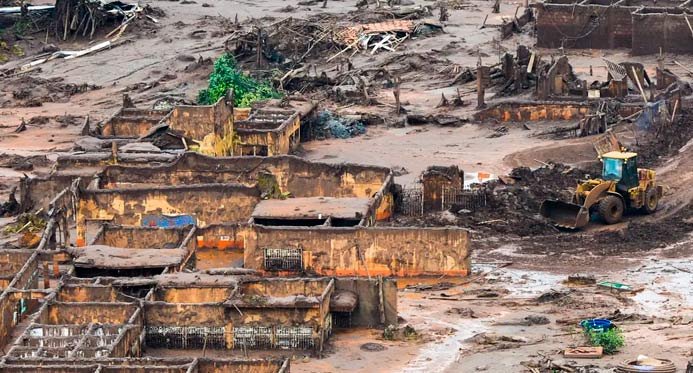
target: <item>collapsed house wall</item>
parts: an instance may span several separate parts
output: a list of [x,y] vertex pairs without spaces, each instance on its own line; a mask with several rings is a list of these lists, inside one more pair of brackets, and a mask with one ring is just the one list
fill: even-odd
[[[21,177],[19,185],[19,199],[21,207],[21,211],[26,212],[40,209],[48,211],[49,203],[54,197],[65,189],[70,187],[75,179],[80,177],[74,174],[54,173],[46,177]],[[90,181],[90,177],[82,177],[80,181],[80,187],[86,188]]]
[[423,207],[424,211],[438,211],[442,210],[445,189],[462,190],[464,183],[464,173],[456,166],[443,167],[441,166],[430,166],[421,174],[421,179],[423,199]]
[[201,226],[218,223],[248,221],[254,207],[260,199],[260,193],[256,188],[233,184],[201,184],[197,185],[134,189],[125,189],[85,190],[80,193],[77,214],[77,246],[84,246],[86,242],[87,221],[107,221],[118,225],[141,226],[149,216],[153,221],[157,221],[156,217],[176,215],[185,215],[184,225],[195,224]]
[[[566,101],[554,102],[531,102],[511,101],[497,104],[476,113],[474,117],[476,121],[483,121],[496,120],[502,122],[554,121],[575,120],[579,120],[589,114],[591,106],[588,102],[570,102]],[[619,114],[624,117],[630,116],[642,108],[638,105],[621,104],[618,108]]]
[[234,128],[233,121],[233,105],[229,102],[227,96],[221,96],[214,105],[178,105],[160,122],[168,124],[169,128],[172,132],[180,134],[186,138],[192,139],[200,141],[209,134],[216,134],[222,137],[232,133]]
[[138,138],[146,134],[165,117],[169,114],[170,110],[160,110],[125,107],[97,126],[95,135],[99,138]]
[[236,122],[236,126],[235,131],[239,138],[239,143],[236,147],[235,153],[242,155],[251,155],[270,156],[288,154],[297,146],[300,141],[301,118],[299,112],[295,111],[277,110],[257,110],[252,112],[247,120]]
[[679,9],[668,9],[645,8],[636,10],[633,14],[633,23],[638,26],[633,28],[633,42],[632,55],[659,54],[660,50],[664,53],[682,54],[689,53],[693,53],[693,43],[691,40],[692,33],[689,22],[693,22],[693,14],[686,15],[689,10]]
[[661,47],[664,53],[693,53],[693,47],[690,41],[690,29],[686,22],[684,14],[688,10],[686,1],[621,0],[613,2],[608,0],[548,0],[535,5],[537,12],[536,22],[537,36],[537,46],[547,48],[607,49],[632,48],[633,55],[652,54],[659,53]]
[[[53,170],[48,176],[38,177],[24,177],[20,179],[19,188],[19,200],[22,212],[41,210],[48,211],[48,204],[55,195],[71,185],[74,180],[81,177],[80,188],[85,189],[91,182],[95,174],[114,161],[112,153],[96,153],[76,154],[64,156],[59,156]],[[136,154],[118,153],[115,161],[120,164],[155,164],[159,162],[171,162],[177,157],[173,154],[157,153],[140,153]]]
[[29,260],[32,256],[34,252],[33,250],[12,249],[10,250],[0,250],[0,291],[8,288],[10,284],[16,276]]
[[277,271],[298,272],[306,271],[327,276],[385,276],[454,275],[469,275],[471,268],[471,263],[468,231],[458,228],[441,228],[327,227],[268,227],[245,224],[228,224],[205,227],[195,231],[197,248],[234,249],[243,250],[245,268],[273,274]]
[[190,251],[194,250],[196,241],[190,238],[190,228],[140,227],[115,226],[110,224],[104,224],[98,232],[90,244],[93,245],[102,245],[121,248],[141,249],[162,248],[177,248],[182,246]]
[[114,158],[113,152],[97,152],[81,153],[59,156],[56,162],[55,169],[66,173],[73,170],[79,170],[81,176],[87,174],[91,175],[102,170],[105,166],[115,164],[140,165],[148,165],[171,162],[175,160],[177,156],[173,154],[165,153],[128,153],[118,152]]
[[335,165],[323,163],[310,162],[294,156],[260,157],[209,157],[195,153],[186,153],[173,163],[159,166],[147,167],[110,166],[105,168],[100,179],[100,187],[105,189],[124,188],[140,185],[182,185],[208,183],[222,183],[230,181],[248,185],[255,185],[263,174],[269,173],[274,176],[282,192],[287,192],[296,197],[311,197],[315,196],[334,197],[358,197],[369,198],[391,182],[391,173],[389,169],[381,167],[352,164],[343,164]]
[[244,267],[272,273],[273,268],[268,268],[268,255],[275,253],[271,250],[285,250],[287,256],[292,256],[294,250],[300,257],[302,267],[292,270],[304,270],[322,275],[335,276],[397,276],[401,277],[444,274],[459,276],[467,276],[471,270],[471,264],[468,234],[466,230],[455,228],[385,228],[378,227],[358,228],[341,228],[267,227],[255,226],[255,236],[245,236]]
[[632,37],[632,23],[631,14],[636,8],[621,6],[614,6],[613,2],[602,0],[591,0],[581,1],[548,1],[536,4],[537,14],[536,26],[537,30],[537,46],[547,48],[567,48],[600,49],[630,48]]
[[51,325],[61,325],[65,324],[74,325],[86,325],[93,323],[123,325],[128,323],[128,321],[138,308],[135,304],[131,303],[101,302],[81,302],[77,303],[65,302],[54,302],[48,306],[46,312],[41,315],[40,319],[41,323]]
[[[200,288],[181,290],[168,289],[159,293],[159,297],[171,300],[180,299],[182,294],[191,295],[184,303],[169,303],[155,301],[145,302],[146,344],[153,347],[184,348],[202,348],[204,343],[209,348],[225,349],[246,348],[264,349],[273,348],[314,349],[321,352],[324,340],[330,335],[329,299],[334,289],[334,281],[329,279],[296,279],[268,279],[241,283],[240,287],[228,293],[223,289],[215,290]],[[190,303],[201,299],[205,303]],[[201,336],[208,336],[204,342]]]
[[475,114],[475,119],[479,121],[485,121],[495,119],[504,122],[516,122],[539,121],[545,120],[549,121],[556,120],[577,120],[582,118],[589,113],[590,106],[585,103],[536,103],[508,102],[494,105],[486,109]]
[[101,285],[90,285],[88,286],[72,284],[64,284],[61,288],[56,298],[57,301],[65,303],[96,302],[111,302],[124,301],[113,286]]

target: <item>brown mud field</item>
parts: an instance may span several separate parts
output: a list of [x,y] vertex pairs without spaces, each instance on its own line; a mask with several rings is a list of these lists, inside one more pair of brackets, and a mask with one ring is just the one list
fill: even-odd
[[[490,180],[473,186],[485,203],[473,210],[454,204],[447,209],[416,214],[394,213],[391,219],[373,224],[380,227],[460,227],[470,231],[471,273],[468,277],[446,276],[398,279],[399,324],[394,330],[371,328],[335,330],[320,357],[299,350],[259,351],[144,348],[142,357],[289,357],[292,372],[615,372],[617,365],[641,355],[671,360],[682,373],[693,358],[693,102],[687,86],[693,79],[693,55],[664,52],[660,55],[633,55],[630,49],[538,48],[536,22],[520,23],[520,17],[537,2],[498,0],[499,12],[493,12],[494,1],[479,0],[324,1],[146,0],[131,26],[111,34],[122,21],[104,22],[91,38],[84,29],[63,38],[52,23],[45,29],[42,18],[20,30],[0,16],[0,145],[0,204],[3,250],[19,248],[18,234],[6,233],[5,228],[15,225],[17,208],[9,197],[23,176],[41,177],[50,173],[58,157],[74,153],[76,141],[86,139],[82,126],[102,122],[122,108],[124,93],[139,108],[151,108],[170,103],[196,105],[220,55],[231,53],[241,70],[291,98],[309,100],[338,117],[358,121],[362,133],[342,136],[309,133],[293,153],[304,159],[332,164],[353,163],[390,167],[400,191],[421,188],[422,174],[431,166],[455,166],[466,175],[489,175]],[[655,214],[627,213],[621,223],[607,225],[597,219],[576,232],[558,228],[539,214],[541,203],[548,199],[570,201],[578,182],[602,175],[594,144],[601,134],[577,135],[588,117],[617,116],[605,124],[627,150],[637,152],[639,167],[653,169],[664,193]],[[642,64],[643,75],[654,81],[660,66],[676,77],[681,93],[673,111],[657,112],[663,122],[641,131],[637,123],[644,102],[668,96],[667,88],[624,83],[626,95],[615,100],[627,108],[617,114],[598,111],[582,82],[607,92],[622,81],[605,83],[619,74],[605,62]],[[565,358],[563,350],[587,344],[579,321],[590,318],[609,318],[622,330],[625,343],[618,352],[595,359]],[[384,22],[397,25],[386,48],[352,50],[354,27]],[[524,103],[560,105],[561,117],[513,121],[480,108],[479,98],[486,108],[512,104],[511,114],[551,112],[545,108],[518,109]],[[243,252],[206,249],[198,253],[199,270],[242,266]],[[543,73],[527,68],[530,60],[550,71],[560,70],[560,58],[567,57],[571,67],[552,81],[564,88],[541,99]],[[59,51],[80,51],[111,39],[109,47],[72,58],[55,58],[26,67]],[[479,65],[490,67],[485,92],[479,95],[476,72]],[[627,292],[604,286],[599,282],[616,282],[633,286]],[[520,69],[503,72],[504,59]],[[7,0],[0,7],[18,5]],[[50,0],[32,3],[54,5]]]

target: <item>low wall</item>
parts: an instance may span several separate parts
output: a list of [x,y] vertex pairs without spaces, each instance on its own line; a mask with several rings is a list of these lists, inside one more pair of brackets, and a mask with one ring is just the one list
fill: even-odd
[[37,358],[27,358],[21,359],[9,358],[6,364],[0,364],[0,370],[11,373],[28,372],[78,373],[92,373],[96,371],[112,373],[140,373],[145,372],[170,373],[290,373],[290,359],[279,358],[259,359],[231,359],[209,358],[202,357],[198,358],[148,358],[101,358],[97,359],[73,358],[63,359],[63,361],[53,361]]
[[475,114],[475,120],[481,121],[496,120],[503,122],[520,122],[550,120],[576,120],[580,119],[589,113],[590,106],[588,104],[576,103],[532,103],[511,102],[497,104],[490,107]]
[[[554,121],[575,120],[579,120],[589,113],[591,107],[589,102],[563,102],[559,101],[553,102],[527,102],[511,101],[496,104],[486,109],[476,113],[474,117],[477,121],[482,121],[494,120],[502,122]],[[618,109],[620,115],[626,117],[641,109],[641,104],[621,104]]]
[[123,108],[111,117],[99,125],[97,136],[101,138],[138,138],[148,133],[150,129],[158,123],[168,114],[169,110],[138,109],[140,108]]
[[89,303],[66,303],[56,302],[48,306],[47,312],[40,316],[44,319],[40,321],[45,324],[56,325],[66,324],[75,325],[86,325],[90,323],[113,324],[117,325],[126,324],[137,309],[136,305],[132,303],[91,302]]
[[161,228],[139,227],[115,226],[108,224],[104,224],[90,245],[102,245],[123,248],[141,249],[162,248],[179,248],[183,243],[186,249],[191,250],[195,248],[195,239],[186,240],[190,234],[191,228]]

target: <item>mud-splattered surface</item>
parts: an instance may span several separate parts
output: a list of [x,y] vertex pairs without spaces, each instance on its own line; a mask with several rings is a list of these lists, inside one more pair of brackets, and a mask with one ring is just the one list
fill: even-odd
[[[558,232],[535,213],[542,198],[566,198],[576,180],[594,171],[595,154],[591,138],[555,139],[535,135],[554,124],[540,122],[527,128],[517,123],[469,123],[476,106],[475,82],[452,81],[466,68],[474,69],[480,57],[484,64],[497,64],[505,51],[514,52],[520,43],[531,48],[535,40],[530,23],[521,33],[499,42],[499,24],[513,17],[520,2],[501,1],[501,13],[490,13],[491,2],[478,0],[448,2],[450,15],[443,32],[408,39],[394,53],[355,54],[349,63],[375,83],[367,93],[368,100],[337,100],[328,82],[346,78],[341,59],[325,62],[343,48],[322,42],[306,57],[315,72],[308,77],[289,80],[287,87],[319,100],[322,106],[346,115],[377,117],[361,137],[313,141],[302,144],[302,156],[315,161],[365,163],[396,168],[396,182],[410,186],[429,165],[456,165],[466,172],[485,172],[504,176],[519,166],[535,169],[550,161],[567,165],[542,171],[520,170],[513,186],[494,182],[487,209],[476,214],[447,214],[415,220],[402,220],[392,224],[459,225],[472,230],[474,274],[494,270],[498,261],[514,263],[469,284],[455,286],[458,279],[410,280],[405,282],[452,282],[452,287],[438,286],[439,290],[401,291],[399,300],[400,326],[411,325],[417,334],[406,339],[384,340],[380,330],[336,331],[322,359],[281,351],[272,354],[293,356],[292,372],[529,372],[531,368],[546,367],[548,359],[565,366],[595,366],[596,371],[609,371],[617,363],[641,354],[671,359],[681,371],[692,355],[693,271],[689,258],[693,255],[691,201],[693,194],[693,149],[689,119],[653,143],[637,146],[643,165],[656,168],[661,182],[667,187],[660,211],[652,216],[631,215],[622,223],[607,227],[597,223],[579,232]],[[3,201],[22,174],[39,175],[48,172],[56,156],[71,150],[88,115],[92,124],[107,118],[119,108],[126,92],[138,106],[147,107],[162,98],[194,103],[212,68],[211,61],[225,51],[225,41],[237,31],[236,19],[243,26],[250,20],[267,28],[286,17],[308,19],[302,30],[313,33],[316,23],[342,25],[383,20],[392,16],[389,11],[356,10],[356,1],[305,2],[276,0],[246,1],[208,0],[202,1],[143,1],[164,11],[154,17],[160,22],[140,24],[126,31],[112,48],[71,60],[52,60],[30,73],[0,77],[0,195]],[[580,319],[601,316],[613,317],[625,333],[626,345],[619,354],[592,361],[566,361],[561,355],[563,348],[585,344],[584,336],[576,326]],[[576,74],[588,81],[606,79],[603,57],[615,62],[641,62],[652,77],[657,56],[630,57],[626,50],[566,50]],[[577,286],[562,283],[574,271],[595,275],[596,280],[628,283],[639,290],[634,293],[618,293],[592,285]],[[239,266],[243,253],[202,250],[197,250],[198,269]],[[0,65],[6,72],[32,60],[42,50],[44,34],[35,33],[24,45],[27,56]],[[395,113],[391,77],[401,78],[400,97],[405,113],[428,119],[421,125],[404,124]],[[233,284],[222,277],[185,273],[169,281],[168,285]],[[688,81],[691,77],[678,63],[691,67],[692,57],[664,54],[663,65]],[[273,45],[291,52],[306,45],[304,36],[285,31],[290,41]],[[87,40],[55,41],[62,50],[79,50],[94,43]],[[241,351],[185,351],[188,356],[242,356]],[[629,126],[616,129],[628,146],[636,143]],[[179,351],[146,349],[145,356],[179,356]],[[555,50],[536,49],[547,61],[563,53]],[[527,325],[527,316],[544,316],[549,323]],[[254,53],[244,56],[243,67],[253,71]],[[451,118],[450,126],[432,124],[435,118]],[[439,106],[443,95],[450,101],[459,98],[454,105]],[[275,71],[268,67],[259,74],[270,77]],[[433,2],[416,0],[414,5],[433,6]],[[487,101],[497,93],[495,88],[487,91]],[[535,300],[546,293],[547,303]],[[529,98],[530,91],[516,97]],[[437,18],[437,8],[428,17]],[[4,237],[2,243],[16,244]]]

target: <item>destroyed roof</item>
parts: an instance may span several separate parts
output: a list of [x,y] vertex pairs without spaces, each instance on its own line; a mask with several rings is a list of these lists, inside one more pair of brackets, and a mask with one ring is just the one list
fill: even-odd
[[613,80],[619,81],[623,81],[627,74],[626,69],[622,66],[612,62],[604,58],[602,58],[603,60],[606,64],[607,69]]
[[284,218],[288,219],[315,218],[319,219],[329,217],[350,219],[351,218],[361,218],[367,214],[371,203],[370,199],[366,198],[357,198],[351,197],[345,198],[323,197],[307,197],[303,198],[290,198],[283,200],[275,199],[262,201],[257,204],[252,214],[253,218]]
[[439,27],[442,25],[432,20],[392,20],[390,21],[358,25],[347,27],[337,33],[336,38],[346,44],[350,45],[356,42],[361,34],[383,34],[400,32],[409,34],[415,31],[416,27],[422,24],[427,24]]
[[120,269],[143,268],[158,268],[171,266],[180,264],[184,259],[188,252],[183,249],[138,249],[120,248],[103,245],[91,245],[83,247],[69,249],[68,252],[74,256],[74,263],[76,267]]

